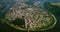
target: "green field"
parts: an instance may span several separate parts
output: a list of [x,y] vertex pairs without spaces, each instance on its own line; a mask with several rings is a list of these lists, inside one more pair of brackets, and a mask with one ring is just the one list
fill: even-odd
[[50,4],[52,5],[59,6],[60,8],[60,2],[56,2],[58,3],[54,2]]

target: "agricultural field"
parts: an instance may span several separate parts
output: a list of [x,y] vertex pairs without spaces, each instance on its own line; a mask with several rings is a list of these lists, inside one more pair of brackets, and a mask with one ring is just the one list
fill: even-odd
[[50,4],[52,5],[59,6],[60,8],[60,2],[56,2],[58,3],[54,2]]

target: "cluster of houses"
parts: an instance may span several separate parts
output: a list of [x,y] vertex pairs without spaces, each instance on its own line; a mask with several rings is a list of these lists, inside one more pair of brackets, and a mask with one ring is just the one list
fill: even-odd
[[[10,9],[6,14],[6,18],[8,18],[10,20],[15,20],[18,16],[18,18],[22,18],[22,16],[25,20],[25,28],[32,28],[41,27],[45,26],[44,27],[49,25],[50,23],[50,19],[53,17],[49,17],[51,16],[46,12],[39,8],[31,6],[26,5],[28,4],[23,3],[19,3],[17,2],[16,4],[12,4],[12,5]],[[17,20],[17,22],[18,22],[18,21]],[[49,23],[49,24],[48,25],[48,23]]]

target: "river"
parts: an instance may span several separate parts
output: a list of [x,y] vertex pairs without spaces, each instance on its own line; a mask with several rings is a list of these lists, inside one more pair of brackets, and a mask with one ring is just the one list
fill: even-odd
[[[44,3],[47,2],[47,3],[50,2],[60,2],[60,0],[41,0],[41,3],[40,2],[40,7],[46,10],[44,7]],[[10,6],[11,2],[14,2],[12,1],[8,2],[7,1],[5,8],[1,11],[0,15],[6,12],[7,10]],[[34,1],[34,0],[31,2],[36,2],[40,1],[40,0],[36,0]],[[0,24],[0,27],[2,27],[2,24]],[[6,27],[4,24],[5,28],[5,29],[9,27]],[[1,0],[0,0],[1,3],[3,1]],[[3,29],[1,28],[3,32],[4,28]],[[8,30],[9,29],[7,29],[7,30]]]
[[[33,0],[32,2],[35,2],[33,3],[37,2],[38,4],[38,1],[40,1],[40,8],[41,6],[44,10],[44,3],[47,2],[47,3],[50,2],[60,2],[60,0]],[[8,2],[7,3],[7,4],[3,10],[1,11],[2,13],[6,11],[6,9],[10,7],[11,2],[14,2],[12,1]],[[1,0],[0,0],[1,3],[3,1]]]

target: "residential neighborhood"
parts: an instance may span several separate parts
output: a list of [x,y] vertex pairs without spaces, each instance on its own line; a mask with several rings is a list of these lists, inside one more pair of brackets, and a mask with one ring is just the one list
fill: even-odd
[[[24,20],[25,19],[24,23],[25,21],[25,26],[24,24],[25,28],[32,29],[37,27],[41,27],[40,28],[49,26],[53,21],[52,22],[53,19],[51,15],[47,12],[42,9],[37,7],[33,7],[32,5],[28,5],[24,3],[20,3],[16,2],[18,3],[12,4],[10,9],[6,14],[6,18],[7,18],[11,21],[16,19],[17,18],[22,18],[22,16]],[[51,21],[51,19],[52,19],[52,20]],[[17,22],[18,22],[18,21],[17,20]]]

